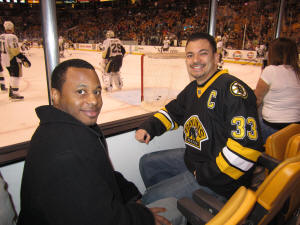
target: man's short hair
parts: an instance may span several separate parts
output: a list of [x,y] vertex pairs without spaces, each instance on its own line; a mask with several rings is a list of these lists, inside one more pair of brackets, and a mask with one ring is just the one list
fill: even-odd
[[63,61],[62,63],[58,64],[54,70],[53,70],[51,78],[51,87],[56,89],[60,92],[61,92],[63,84],[64,84],[67,70],[71,67],[80,68],[84,68],[94,70],[96,69],[88,62],[84,60],[80,59],[71,59],[69,60]]
[[186,46],[190,43],[188,42],[195,41],[200,39],[204,39],[207,40],[210,44],[212,48],[214,54],[215,53],[217,52],[217,48],[215,38],[209,34],[208,33],[204,33],[200,32],[198,33],[194,33],[189,36],[187,41]]

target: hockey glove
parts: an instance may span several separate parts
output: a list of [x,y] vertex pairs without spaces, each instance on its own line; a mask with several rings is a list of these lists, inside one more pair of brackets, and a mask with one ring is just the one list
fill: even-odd
[[19,53],[16,57],[20,59],[21,60],[24,67],[29,68],[31,65],[31,63],[25,55],[21,53]]

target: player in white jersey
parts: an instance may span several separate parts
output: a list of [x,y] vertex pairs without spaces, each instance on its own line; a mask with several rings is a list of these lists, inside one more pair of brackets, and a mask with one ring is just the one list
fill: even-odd
[[[18,93],[19,89],[19,83],[22,76],[22,64],[26,67],[30,67],[31,63],[30,62],[25,55],[21,53],[18,44],[18,39],[14,32],[14,24],[10,21],[5,21],[3,25],[6,33],[0,35],[0,44],[1,62],[2,66],[7,68],[10,76],[9,98],[13,100],[21,100],[25,98]],[[4,84],[4,78],[3,80],[2,84]],[[3,85],[0,86],[3,87]]]
[[21,51],[24,55],[26,55],[30,56],[29,50],[31,47],[32,43],[26,39],[24,39],[20,47]]
[[266,50],[266,46],[263,44],[258,45],[255,49],[257,52],[257,57],[260,58],[264,58],[265,56]]
[[112,91],[113,85],[113,81],[114,83],[118,89],[122,89],[123,85],[123,82],[120,75],[120,71],[125,53],[126,53],[125,49],[123,45],[119,39],[114,37],[115,36],[113,31],[109,30],[106,34],[107,39],[104,40],[103,45],[103,51],[102,55],[103,61],[103,69],[104,71],[102,77],[104,84],[104,90],[108,91]]
[[65,41],[64,39],[61,35],[58,40],[59,50],[60,57],[64,57],[64,53],[65,45],[64,47]]
[[170,45],[170,41],[167,36],[166,36],[163,42],[162,52],[168,52],[169,50]]
[[[0,90],[4,92],[8,91],[7,90],[6,86],[5,85],[5,78],[3,73],[3,69],[1,61],[1,52],[0,54]],[[1,45],[0,48],[1,50]]]
[[103,44],[104,43],[100,42],[98,44],[99,51],[103,51],[104,49]]

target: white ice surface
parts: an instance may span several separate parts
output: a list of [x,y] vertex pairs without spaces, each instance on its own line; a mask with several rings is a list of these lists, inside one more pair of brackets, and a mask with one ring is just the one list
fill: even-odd
[[[8,93],[0,93],[0,147],[31,140],[30,139],[39,122],[34,110],[37,106],[48,104],[47,88],[45,66],[44,54],[42,49],[32,48],[28,57],[32,64],[31,68],[23,68],[23,76],[20,83],[20,94],[24,95],[25,99],[23,101],[13,102],[8,98]],[[152,109],[141,104],[140,100],[141,96],[141,56],[137,55],[127,55],[124,59],[121,74],[123,78],[124,84],[123,90],[114,89],[112,93],[103,92],[103,107],[97,122],[102,123],[125,118],[150,112]],[[190,81],[185,68],[184,59],[172,60],[174,59],[164,59],[159,63],[150,63],[145,74],[145,101],[156,101],[161,103],[162,99],[173,97]],[[234,64],[225,64],[224,67],[228,69],[230,73],[238,77],[247,83],[251,88],[255,88],[261,70],[258,66]],[[84,59],[94,65],[101,81],[100,56],[100,52],[80,51],[73,51],[69,50],[62,59],[79,58]],[[4,69],[7,87],[9,83],[8,71]]]

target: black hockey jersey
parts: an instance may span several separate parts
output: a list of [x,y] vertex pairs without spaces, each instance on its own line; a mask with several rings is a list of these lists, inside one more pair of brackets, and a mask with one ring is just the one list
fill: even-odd
[[243,82],[237,78],[228,74],[224,69],[223,71],[218,71],[206,82],[202,86],[198,85],[196,81],[191,82],[178,96],[159,111],[149,120],[143,123],[140,128],[144,129],[150,134],[151,138],[161,135],[166,131],[175,129],[179,126],[183,126],[183,136],[186,147],[185,156],[185,162],[187,167],[192,173],[196,170],[196,177],[199,184],[207,186],[216,192],[227,197],[231,196],[238,187],[242,185],[248,185],[255,164],[262,151],[262,142],[256,104],[256,98],[252,90]]

